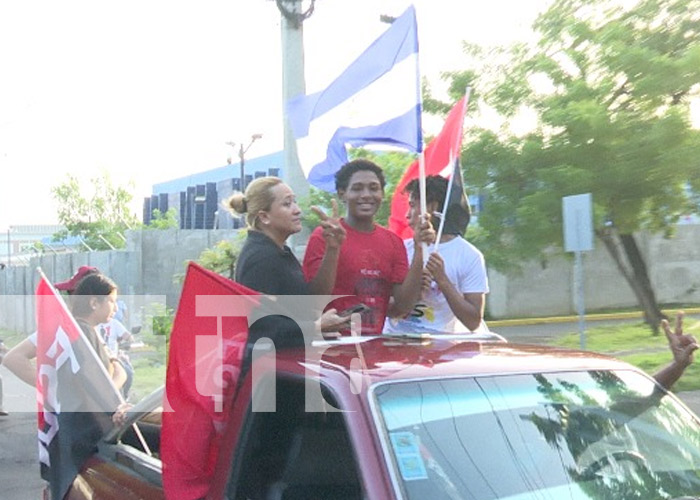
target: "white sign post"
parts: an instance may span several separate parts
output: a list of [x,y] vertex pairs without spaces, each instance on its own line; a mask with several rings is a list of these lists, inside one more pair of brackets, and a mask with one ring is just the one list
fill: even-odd
[[579,321],[580,345],[582,350],[585,349],[585,317],[584,294],[584,280],[582,252],[593,250],[592,194],[591,193],[562,197],[564,241],[565,252],[575,252],[575,277],[574,284],[576,292]]

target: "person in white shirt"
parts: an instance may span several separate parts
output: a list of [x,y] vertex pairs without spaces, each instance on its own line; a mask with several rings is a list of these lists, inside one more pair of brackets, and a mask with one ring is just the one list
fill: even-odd
[[[485,262],[483,255],[476,247],[463,238],[469,219],[468,207],[452,206],[447,212],[447,216],[437,251],[434,244],[428,246],[429,258],[425,268],[422,297],[407,316],[389,318],[385,323],[384,333],[454,333],[459,320],[470,331],[488,331],[483,319],[485,304],[485,296],[489,291]],[[426,204],[428,213],[433,214],[433,227],[439,227],[439,217],[434,213],[442,211],[447,193],[448,180],[440,176],[427,176],[426,181]],[[409,209],[406,216],[412,222],[420,216],[420,200],[418,178],[406,185],[405,191],[409,194]],[[404,241],[409,260],[413,257],[414,245],[412,238]]]
[[127,374],[127,379],[122,388],[123,397],[128,398],[130,388],[133,382],[134,373],[134,369],[127,354],[119,348],[121,343],[131,341],[133,337],[127,328],[116,318],[112,318],[109,322],[98,325],[97,330],[109,351],[119,360]]
[[132,338],[131,334],[125,326],[116,318],[112,318],[109,322],[98,325],[97,329],[105,342],[108,349],[116,356],[119,352],[119,347],[120,343],[130,341]]

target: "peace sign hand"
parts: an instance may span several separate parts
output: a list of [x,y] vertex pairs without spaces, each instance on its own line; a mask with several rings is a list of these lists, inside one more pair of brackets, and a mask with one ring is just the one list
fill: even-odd
[[311,210],[318,215],[321,220],[320,225],[323,228],[322,235],[326,243],[326,248],[339,249],[346,236],[346,232],[340,222],[340,219],[338,215],[338,207],[337,200],[331,200],[332,206],[332,215],[328,216],[320,207],[312,206]]
[[692,363],[694,351],[698,349],[698,345],[696,339],[691,335],[683,333],[683,321],[684,315],[683,311],[679,311],[676,317],[675,328],[672,332],[669,322],[665,319],[661,321],[661,325],[666,335],[672,353],[674,358],[674,362],[684,367],[688,366]]

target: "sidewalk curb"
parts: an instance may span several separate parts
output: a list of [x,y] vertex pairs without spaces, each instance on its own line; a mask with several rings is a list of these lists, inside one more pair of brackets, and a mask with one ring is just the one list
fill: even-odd
[[[574,323],[579,320],[579,316],[553,316],[551,317],[540,317],[512,319],[494,320],[489,320],[486,322],[489,327],[510,326],[517,326],[558,323]],[[614,320],[619,319],[643,319],[643,314],[640,310],[633,312],[609,313],[602,313],[586,314],[584,318],[586,322],[591,321]],[[687,308],[681,309],[687,314],[700,314],[700,306],[693,308]],[[664,308],[663,312],[671,316],[677,311],[674,310],[665,310]]]

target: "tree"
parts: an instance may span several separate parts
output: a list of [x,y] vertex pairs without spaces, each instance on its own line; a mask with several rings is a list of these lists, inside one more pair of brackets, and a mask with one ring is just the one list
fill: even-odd
[[[481,75],[473,81],[483,100],[511,121],[523,109],[534,111],[538,120],[536,128],[522,137],[504,127],[497,132],[480,130],[475,133],[463,158],[467,183],[478,186],[486,199],[485,211],[479,216],[485,248],[499,248],[505,244],[517,249],[518,259],[545,258],[562,240],[561,197],[590,191],[594,202],[595,234],[611,255],[644,311],[645,320],[657,334],[661,313],[635,234],[641,231],[671,233],[680,216],[698,209],[690,200],[688,185],[699,188],[700,134],[690,121],[690,101],[697,98],[700,85],[700,2],[696,0],[641,0],[634,5],[610,0],[557,0],[538,18],[533,27],[539,39],[536,46],[517,45],[508,52],[510,61],[503,63],[504,51],[486,52],[467,46],[479,70],[470,69],[469,75]],[[465,73],[452,73],[452,84],[464,80]]]
[[215,272],[233,281],[235,274],[235,265],[247,235],[247,230],[242,230],[237,232],[234,240],[220,240],[214,247],[206,249],[201,253],[197,261],[201,265],[205,268]]
[[177,212],[175,208],[170,208],[164,213],[157,209],[153,209],[152,216],[150,223],[147,225],[143,225],[143,229],[148,230],[156,230],[175,229],[179,228],[179,223],[177,217]]
[[90,186],[88,197],[81,192],[81,184],[75,176],[68,175],[66,181],[52,189],[52,194],[58,205],[58,221],[67,229],[54,235],[54,240],[58,241],[70,235],[81,238],[89,247],[95,250],[101,250],[113,248],[124,248],[126,241],[123,235],[126,230],[139,225],[138,218],[127,208],[132,199],[133,186],[122,187],[113,185],[108,173],[104,172],[101,177],[96,177],[90,180]]

